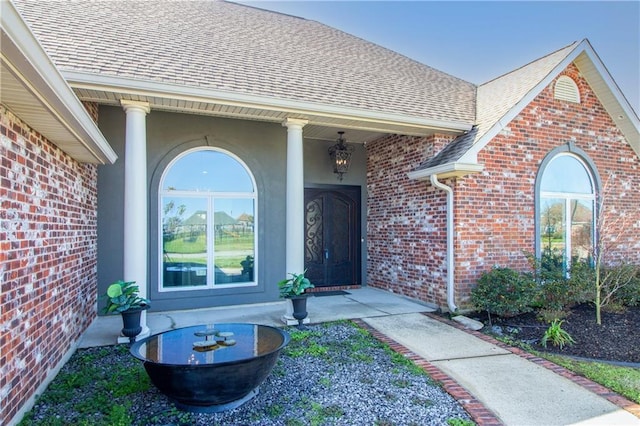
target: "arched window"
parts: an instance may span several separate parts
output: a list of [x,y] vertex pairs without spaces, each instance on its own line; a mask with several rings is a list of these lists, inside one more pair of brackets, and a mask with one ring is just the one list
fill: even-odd
[[543,165],[539,179],[539,212],[537,217],[539,236],[539,246],[541,255],[551,255],[555,258],[560,258],[565,268],[569,266],[572,260],[582,260],[589,259],[593,251],[594,240],[595,208],[595,195],[596,191],[594,178],[589,169],[579,157],[569,152],[560,152]]
[[256,246],[256,186],[253,177],[245,165],[235,156],[222,150],[209,148],[188,151],[175,159],[169,164],[162,177],[159,190],[159,202],[161,254],[159,291],[167,291],[254,285]]

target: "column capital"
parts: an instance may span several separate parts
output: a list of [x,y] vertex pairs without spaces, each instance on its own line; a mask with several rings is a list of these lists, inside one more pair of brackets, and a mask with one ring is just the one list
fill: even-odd
[[282,126],[289,128],[297,128],[302,129],[307,123],[308,125],[308,120],[302,119],[287,118],[282,122]]
[[126,112],[130,110],[138,110],[147,114],[150,112],[150,107],[148,102],[135,101],[129,100],[122,100],[121,98],[120,102],[125,112]]

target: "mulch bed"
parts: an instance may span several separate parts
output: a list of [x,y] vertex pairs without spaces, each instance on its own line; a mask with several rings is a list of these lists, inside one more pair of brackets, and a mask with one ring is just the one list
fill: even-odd
[[[492,325],[500,327],[499,331],[512,338],[530,345],[533,349],[565,355],[611,361],[640,363],[640,307],[628,307],[623,313],[602,312],[602,325],[596,324],[595,308],[590,304],[583,304],[572,308],[562,324],[562,328],[569,333],[576,343],[572,345],[565,346],[561,349],[548,343],[546,348],[540,344],[540,340],[550,324],[539,319],[537,313],[533,312],[509,318],[502,318],[492,317]],[[488,325],[488,320],[486,314],[468,315]],[[483,331],[492,332],[488,326]]]

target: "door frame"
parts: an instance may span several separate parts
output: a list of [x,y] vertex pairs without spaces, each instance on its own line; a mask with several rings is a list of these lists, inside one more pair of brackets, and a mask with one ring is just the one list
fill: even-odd
[[[354,243],[356,252],[354,258],[356,264],[354,270],[355,274],[354,283],[346,286],[357,286],[359,287],[364,285],[363,278],[363,261],[362,256],[364,239],[362,238],[363,232],[362,227],[363,223],[362,212],[362,185],[346,185],[324,184],[307,184],[304,186],[305,196],[307,190],[318,190],[343,192],[348,191],[355,191],[356,210],[355,215],[356,222],[355,227]],[[331,289],[330,285],[322,288]],[[306,231],[304,237],[306,240]],[[304,210],[302,213],[305,214]]]

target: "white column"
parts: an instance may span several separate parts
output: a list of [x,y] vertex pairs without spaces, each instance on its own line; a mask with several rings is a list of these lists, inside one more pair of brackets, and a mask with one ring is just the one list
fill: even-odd
[[[123,256],[125,281],[135,281],[140,290],[140,296],[146,298],[147,294],[148,240],[147,235],[148,225],[147,221],[148,215],[146,128],[146,116],[150,111],[149,104],[145,102],[126,101],[122,100],[121,104],[126,114],[124,197],[124,251]],[[146,311],[143,311],[141,319],[142,331],[138,339],[149,335],[150,331],[146,323]]]
[[[305,120],[288,118],[281,124],[287,128],[286,198],[286,273],[300,273],[304,271],[304,175],[303,152],[303,135],[302,128],[309,122]],[[282,319],[285,324],[292,325],[299,323],[292,316],[293,309],[290,301],[287,302],[287,310]],[[308,316],[303,322],[309,322]]]
[[307,124],[308,120],[292,119],[287,119],[282,123],[287,129],[286,209],[286,273],[301,273],[304,269],[304,176],[303,153],[303,135],[302,128]]

